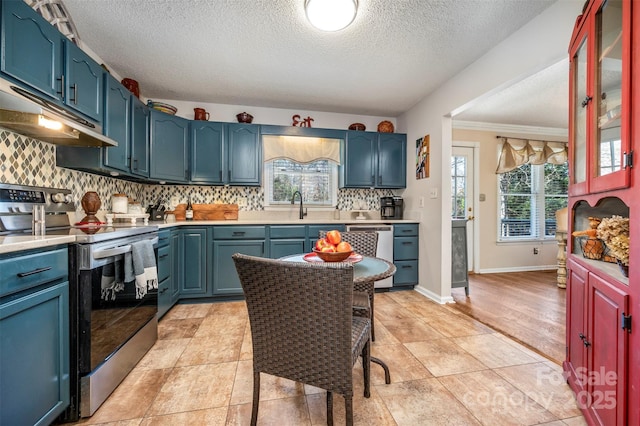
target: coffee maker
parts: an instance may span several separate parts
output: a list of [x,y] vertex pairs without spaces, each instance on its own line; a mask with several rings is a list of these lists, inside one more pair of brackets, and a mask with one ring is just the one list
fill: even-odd
[[402,197],[396,196],[391,197],[380,197],[381,213],[381,219],[403,219],[403,201]]

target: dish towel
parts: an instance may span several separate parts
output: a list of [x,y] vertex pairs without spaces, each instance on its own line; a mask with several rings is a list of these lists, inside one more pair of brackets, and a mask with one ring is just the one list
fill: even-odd
[[133,267],[133,272],[135,276],[136,298],[141,299],[146,295],[148,290],[157,289],[158,283],[157,269],[155,260],[155,256],[152,244],[150,240],[145,240],[131,244],[132,249],[131,252]]
[[101,285],[101,298],[106,301],[111,300],[115,300],[117,292],[124,290],[124,281],[125,269],[122,260],[117,260],[105,265],[102,270]]

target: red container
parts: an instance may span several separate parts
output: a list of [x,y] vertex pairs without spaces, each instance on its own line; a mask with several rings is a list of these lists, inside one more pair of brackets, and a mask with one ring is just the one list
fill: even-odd
[[126,88],[138,98],[139,98],[140,93],[139,89],[139,85],[137,81],[133,79],[128,78],[124,78],[121,82],[125,88]]

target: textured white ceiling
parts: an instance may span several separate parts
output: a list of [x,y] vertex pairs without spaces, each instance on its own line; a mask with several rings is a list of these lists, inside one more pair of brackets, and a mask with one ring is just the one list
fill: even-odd
[[315,29],[306,20],[302,0],[63,0],[78,30],[81,41],[103,59],[108,66],[120,76],[138,79],[143,97],[271,107],[291,108],[395,117],[409,108],[552,4],[556,0],[360,0],[358,13],[353,24],[342,31],[328,34]]

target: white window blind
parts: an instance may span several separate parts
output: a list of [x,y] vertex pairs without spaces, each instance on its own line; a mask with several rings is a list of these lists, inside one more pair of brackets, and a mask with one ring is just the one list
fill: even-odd
[[549,238],[555,236],[555,211],[567,206],[568,176],[568,168],[567,163],[558,165],[546,163],[541,165],[524,164],[506,173],[498,174],[498,188],[499,216],[498,237],[499,241],[539,239]]

